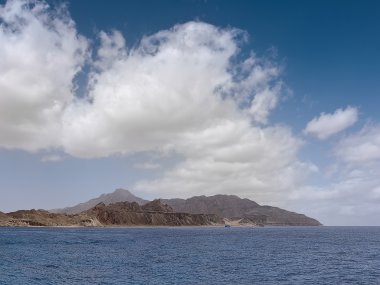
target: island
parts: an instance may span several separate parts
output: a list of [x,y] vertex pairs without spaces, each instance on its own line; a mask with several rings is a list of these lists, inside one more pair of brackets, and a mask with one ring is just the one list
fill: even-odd
[[187,199],[159,199],[148,201],[135,196],[127,190],[118,189],[111,193],[103,195],[72,207],[47,211],[42,209],[22,210],[6,213],[0,212],[0,226],[34,226],[57,227],[109,227],[132,226],[246,226],[321,226],[320,222],[304,215],[270,206],[262,206],[255,202],[248,199],[242,199],[233,195],[198,196]]

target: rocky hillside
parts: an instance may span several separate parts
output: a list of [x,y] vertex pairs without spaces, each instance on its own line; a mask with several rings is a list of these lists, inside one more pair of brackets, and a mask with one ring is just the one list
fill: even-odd
[[243,216],[247,217],[260,215],[266,217],[264,225],[281,226],[321,226],[322,224],[317,220],[309,217],[303,214],[299,214],[294,212],[287,211],[283,209],[275,207],[265,205],[249,211]]
[[62,209],[54,209],[49,211],[55,213],[77,214],[90,209],[100,203],[104,203],[106,205],[119,202],[135,202],[141,205],[145,204],[149,201],[147,201],[134,195],[127,190],[123,189],[116,189],[113,193],[103,194],[98,197],[71,207],[67,207]]
[[201,196],[194,197],[187,199],[171,199],[163,200],[163,202],[168,204],[177,212],[199,213],[210,214],[215,214],[221,217],[231,219],[235,219],[239,218],[249,220],[256,224],[263,225],[290,226],[315,226],[322,225],[316,220],[308,217],[304,215],[284,210],[276,207],[266,206],[262,206],[248,199],[242,199],[233,195],[217,195],[209,197]]
[[216,195],[208,197],[204,196],[197,196],[187,199],[162,199],[163,203],[167,203],[169,205],[174,209],[179,212],[198,213],[209,213],[216,214],[219,216],[229,218],[236,217],[240,217],[251,210],[261,206],[255,202],[248,199],[242,199],[236,196],[232,195]]
[[0,213],[0,221],[3,220],[7,220],[8,218],[8,217],[5,213],[1,212]]
[[107,206],[103,203],[101,203],[86,212],[90,216],[95,218],[104,225],[135,226],[143,225],[154,226],[191,226],[212,225],[221,224],[223,223],[222,219],[215,215],[201,214],[175,213],[171,207],[160,202],[160,200],[156,200],[140,206],[136,203],[122,202],[111,204]]
[[248,199],[242,199],[233,195],[198,196],[187,199],[175,199],[157,200],[150,202],[142,199],[123,189],[117,189],[112,193],[104,194],[99,197],[73,207],[55,210],[51,213],[41,210],[19,211],[13,213],[5,214],[0,212],[0,225],[6,222],[13,223],[56,226],[63,225],[162,225],[170,226],[181,225],[208,225],[226,222],[227,224],[234,225],[310,226],[317,226],[321,225],[318,221],[304,215],[271,206],[262,206],[255,202]]
[[53,213],[43,210],[20,210],[15,212],[11,212],[5,215],[0,218],[0,226],[48,226],[52,227],[59,226],[100,226],[100,223],[95,219],[85,214],[70,215]]
[[223,225],[223,220],[215,215],[201,214],[175,213],[173,209],[159,200],[155,200],[141,206],[135,202],[120,202],[107,205],[101,203],[90,209],[79,214],[65,214],[53,213],[43,210],[21,210],[5,214],[0,212],[0,226],[49,226],[53,227],[58,226],[192,226],[215,225]]

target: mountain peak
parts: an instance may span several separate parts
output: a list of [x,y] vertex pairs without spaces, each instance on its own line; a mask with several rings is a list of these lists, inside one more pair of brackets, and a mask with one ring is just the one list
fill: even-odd
[[114,192],[100,195],[99,197],[90,200],[79,204],[74,206],[61,209],[57,209],[51,210],[51,212],[71,214],[76,214],[88,210],[93,207],[100,203],[107,205],[119,202],[131,202],[129,203],[135,202],[141,205],[146,204],[148,201],[133,195],[130,191],[120,188],[114,190]]
[[[112,195],[112,193],[115,194],[126,194],[133,195],[130,191],[122,188],[118,188],[114,190],[115,191],[111,193]],[[106,195],[108,194],[103,194]]]

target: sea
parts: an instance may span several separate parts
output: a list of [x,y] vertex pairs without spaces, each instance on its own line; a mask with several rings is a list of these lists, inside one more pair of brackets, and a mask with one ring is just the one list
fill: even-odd
[[265,227],[261,228],[247,227],[174,227],[160,228],[0,228],[0,284],[236,284],[380,284],[380,227]]

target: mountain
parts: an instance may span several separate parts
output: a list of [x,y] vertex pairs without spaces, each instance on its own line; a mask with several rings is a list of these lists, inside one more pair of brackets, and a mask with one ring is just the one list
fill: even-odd
[[103,203],[98,204],[93,208],[85,212],[89,216],[97,219],[103,226],[191,226],[214,225],[223,225],[223,220],[216,215],[202,214],[177,213],[169,206],[164,204],[159,200],[155,200],[142,206],[141,206],[135,202],[130,203],[128,202],[122,202],[111,204],[107,206]]
[[[254,225],[293,226],[316,226],[321,225],[318,221],[307,216],[275,207],[263,205],[263,206],[249,199],[242,199],[234,195],[216,195],[214,196],[198,196],[187,199],[162,199],[161,202],[170,206],[172,210],[178,213],[201,214],[210,214],[225,218],[227,223],[235,224]],[[134,195],[127,190],[121,189],[116,189],[113,193],[103,194],[99,197],[77,205],[75,206],[62,209],[51,210],[50,212],[72,214],[77,214],[88,210],[101,203],[106,206],[120,202],[135,202],[135,205],[143,208],[135,208],[137,212],[145,211],[146,212],[171,212],[165,210],[152,208],[148,209],[145,207],[152,207],[155,205],[159,207],[163,206],[157,202],[152,204]]]
[[0,218],[0,226],[47,226],[51,227],[60,226],[89,226],[93,227],[114,226],[192,226],[215,225],[223,225],[223,220],[215,215],[201,214],[175,213],[173,209],[159,200],[155,200],[141,206],[135,202],[120,202],[107,205],[100,203],[90,209],[79,214],[67,214],[53,213],[43,210],[22,210],[11,212],[7,214],[1,213]]
[[219,216],[229,218],[240,217],[251,210],[260,206],[257,203],[248,199],[242,199],[237,196],[233,195],[216,195],[214,196],[197,196],[187,199],[162,199],[163,203],[166,203],[172,207],[178,212],[199,213],[209,213],[216,214]]
[[98,197],[71,207],[67,207],[62,209],[54,209],[49,212],[56,213],[77,214],[90,209],[100,203],[104,203],[106,205],[119,202],[135,202],[141,205],[145,204],[150,201],[145,200],[134,195],[127,190],[123,189],[116,189],[113,193],[103,194]]
[[284,210],[276,207],[266,206],[262,206],[248,199],[242,199],[233,195],[216,195],[214,196],[198,196],[187,199],[171,199],[161,200],[165,203],[169,205],[177,212],[179,212],[213,214],[232,220],[241,219],[262,225],[291,226],[317,226],[321,225],[318,221],[304,215]]

